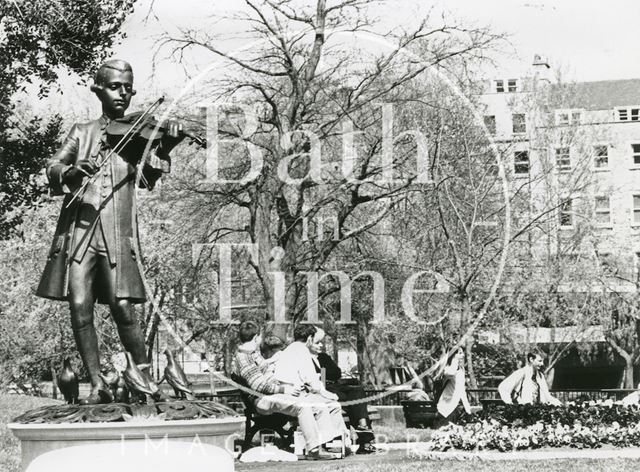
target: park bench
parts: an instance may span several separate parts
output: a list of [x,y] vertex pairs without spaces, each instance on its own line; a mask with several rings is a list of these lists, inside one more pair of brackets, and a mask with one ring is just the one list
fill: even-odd
[[[379,410],[374,406],[368,405],[367,409],[369,418],[372,423],[379,423],[381,420],[381,416]],[[343,409],[342,413],[344,422],[347,427],[350,427],[350,421],[347,415],[345,410]]]
[[[262,415],[256,411],[252,400],[251,395],[240,389],[240,396],[244,405],[245,425],[245,434],[242,445],[243,452],[250,448],[254,437],[258,432],[265,430],[274,431],[280,438],[280,443],[276,445],[282,448],[289,448],[293,442],[293,435],[295,431],[295,426],[296,419],[287,415],[276,413],[268,415]],[[231,379],[238,384],[242,386],[246,386],[245,381],[241,378],[232,374]]]
[[406,427],[411,428],[429,428],[433,427],[435,421],[438,416],[438,414],[435,401],[402,401],[401,403],[405,420]]

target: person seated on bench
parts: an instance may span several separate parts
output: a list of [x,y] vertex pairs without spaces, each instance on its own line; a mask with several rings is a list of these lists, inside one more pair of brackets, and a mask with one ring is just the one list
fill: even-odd
[[372,444],[375,439],[368,413],[368,406],[366,402],[357,400],[366,399],[366,395],[362,386],[358,383],[351,383],[341,382],[342,373],[340,368],[328,354],[323,351],[324,330],[318,328],[309,347],[316,372],[320,375],[322,367],[325,369],[326,389],[337,395],[340,402],[356,402],[343,406],[351,424],[356,431],[358,448],[355,454],[367,454],[376,452],[376,448]]
[[254,322],[249,320],[242,323],[239,328],[240,344],[237,349],[232,364],[232,372],[244,381],[254,394],[252,398],[256,412],[265,415],[280,413],[297,418],[299,426],[305,439],[306,444],[307,458],[312,460],[335,458],[323,453],[320,446],[340,435],[342,431],[336,428],[331,416],[331,410],[326,400],[316,395],[306,393],[298,386],[278,382],[268,371],[269,365],[262,356],[260,352],[261,337],[259,326]]
[[271,375],[275,375],[275,362],[279,359],[279,355],[284,348],[284,341],[279,337],[275,335],[272,334],[265,336],[260,347],[261,353],[268,365],[267,370]]
[[544,362],[542,358],[539,354],[531,352],[527,354],[527,364],[523,367],[517,370],[507,377],[499,384],[498,389],[499,394],[503,402],[507,404],[517,403],[518,404],[544,404],[561,405],[561,402],[550,394],[548,386],[545,377],[541,371]]
[[342,416],[342,409],[338,401],[338,396],[334,393],[328,391],[323,384],[313,362],[311,349],[320,350],[313,346],[317,328],[309,324],[298,324],[294,329],[294,341],[281,352],[275,366],[275,378],[284,384],[291,384],[323,398],[328,402],[331,417],[335,430],[348,439],[348,432]]

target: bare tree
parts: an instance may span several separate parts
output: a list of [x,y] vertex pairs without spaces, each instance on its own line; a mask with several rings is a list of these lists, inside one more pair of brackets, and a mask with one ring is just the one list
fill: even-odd
[[[380,103],[398,107],[406,100],[407,84],[423,80],[432,69],[444,69],[454,62],[479,60],[501,38],[486,29],[465,27],[452,23],[430,27],[431,18],[422,19],[414,30],[376,34],[367,13],[372,2],[353,0],[331,1],[317,0],[312,7],[289,0],[244,1],[246,11],[232,20],[243,21],[248,27],[247,39],[257,41],[257,46],[237,55],[223,49],[221,39],[205,31],[184,30],[181,36],[166,37],[159,47],[170,47],[177,57],[190,48],[203,49],[224,60],[228,68],[208,93],[210,98],[255,106],[258,119],[256,131],[249,137],[243,135],[238,125],[242,120],[232,112],[220,122],[219,136],[237,138],[236,144],[226,147],[223,173],[226,178],[239,178],[248,172],[244,145],[248,142],[261,150],[263,161],[262,171],[256,179],[238,184],[204,186],[188,185],[182,195],[192,203],[197,201],[199,218],[207,227],[205,242],[226,240],[256,243],[257,253],[251,263],[260,285],[259,297],[263,298],[270,319],[274,320],[274,272],[287,273],[286,307],[295,322],[304,315],[307,304],[306,272],[326,273],[336,248],[369,232],[383,221],[409,192],[415,191],[419,174],[415,172],[416,142],[409,139],[399,140],[392,149],[392,160],[386,163],[382,157],[385,144],[381,131],[384,109]],[[385,51],[357,48],[343,40],[345,33],[355,37],[364,32],[375,35],[387,45]],[[332,218],[337,229],[333,238],[317,230],[322,218]],[[357,131],[357,151],[344,148],[344,140]],[[346,158],[351,159],[351,176],[340,172],[340,163]],[[319,172],[313,160],[316,152],[321,152],[322,165]],[[281,177],[283,170],[296,181],[287,183]],[[283,249],[278,253],[271,252],[276,246]]]

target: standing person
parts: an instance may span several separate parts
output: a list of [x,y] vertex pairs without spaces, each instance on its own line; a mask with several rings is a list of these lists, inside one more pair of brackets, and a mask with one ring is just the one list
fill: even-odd
[[461,402],[464,409],[467,413],[471,413],[471,410],[466,391],[466,382],[464,364],[464,351],[460,348],[456,348],[446,359],[439,373],[436,377],[442,382],[441,391],[437,405],[437,409],[442,418],[439,422],[444,423],[454,421],[457,417],[457,407]]
[[[47,162],[46,171],[52,194],[65,196],[47,261],[36,294],[41,297],[69,302],[72,328],[77,347],[91,382],[91,392],[80,404],[95,404],[108,401],[105,386],[100,377],[99,349],[93,316],[95,302],[107,304],[117,327],[120,339],[126,351],[130,352],[136,364],[148,364],[143,335],[136,318],[133,304],[146,302],[144,286],[136,260],[140,253],[135,212],[136,167],[142,156],[126,156],[113,152],[106,129],[112,121],[123,116],[136,92],[133,87],[133,70],[127,62],[120,60],[109,60],[98,69],[91,89],[101,102],[102,114],[98,119],[73,126],[58,152]],[[170,160],[169,153],[182,139],[178,123],[170,122],[166,133],[156,147],[147,156],[143,171],[144,182],[150,190],[162,174],[169,171]],[[158,390],[154,383],[151,390]]]
[[247,387],[252,390],[251,400],[257,412],[264,415],[275,413],[296,417],[306,442],[307,458],[312,460],[334,458],[323,453],[320,446],[340,434],[339,430],[335,428],[326,400],[314,395],[304,393],[298,386],[277,381],[270,371],[271,366],[263,357],[260,351],[261,337],[257,323],[247,319],[239,326],[239,336],[241,344],[237,348],[232,365],[232,373]]
[[498,387],[498,392],[503,402],[507,404],[535,404],[539,403],[544,404],[560,405],[562,403],[550,394],[545,377],[541,371],[544,361],[540,355],[532,352],[527,354],[527,362],[525,366],[517,370],[503,380]]
[[324,343],[325,331],[318,327],[312,342],[309,347],[317,373],[321,374],[321,369],[325,369],[327,390],[337,395],[340,402],[349,402],[350,404],[342,406],[349,418],[350,423],[356,432],[358,448],[355,454],[369,454],[377,451],[373,443],[375,439],[368,413],[368,407],[364,390],[360,384],[350,384],[340,383],[342,373],[340,368],[324,350]]

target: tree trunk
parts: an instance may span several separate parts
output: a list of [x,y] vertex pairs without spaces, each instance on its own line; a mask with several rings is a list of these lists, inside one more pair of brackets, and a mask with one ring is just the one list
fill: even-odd
[[633,361],[630,355],[628,358],[625,358],[625,365],[623,377],[623,389],[634,389],[634,384],[635,386],[633,375],[634,377],[634,370]]
[[233,338],[229,336],[224,344],[224,365],[225,373],[230,374],[232,371],[232,364],[234,352],[233,345]]
[[147,348],[147,358],[149,362],[152,360],[154,345],[155,345],[160,319],[159,313],[155,313],[152,322],[150,330],[146,340]]
[[50,361],[50,370],[52,377],[52,398],[57,400],[58,396],[57,374],[55,370],[54,361]]
[[[469,389],[477,389],[478,385],[473,365],[473,345],[474,339],[472,335],[465,341],[465,349],[466,367],[469,380]],[[462,306],[461,327],[461,331],[465,332],[468,326],[469,321],[471,318],[471,309],[468,297],[463,293]]]
[[623,375],[621,382],[621,388],[630,389],[634,389],[633,368],[633,358],[632,354],[628,353],[617,344],[612,338],[608,338],[607,340],[609,344],[618,355],[624,360],[625,364]]
[[549,370],[548,368],[545,378],[550,389],[554,388],[553,387],[553,383],[555,375],[555,367],[551,367]]
[[360,383],[364,385],[367,383],[365,364],[365,351],[366,335],[364,327],[362,323],[358,323],[356,333],[356,343],[357,365]]
[[471,336],[466,342],[465,347],[465,355],[467,362],[467,371],[469,379],[469,389],[477,389],[478,385],[473,366],[473,344],[474,340]]
[[371,379],[374,386],[379,389],[381,386],[378,374],[380,366],[374,364],[374,361],[371,354],[370,345],[368,342],[368,327],[365,322],[363,322],[364,330],[364,353],[366,354],[367,362],[369,367]]

